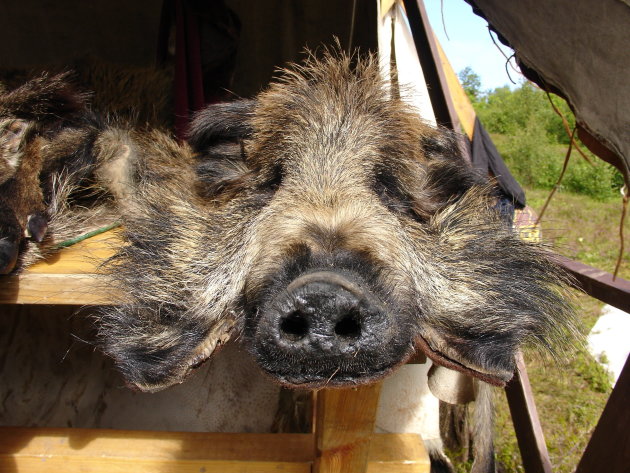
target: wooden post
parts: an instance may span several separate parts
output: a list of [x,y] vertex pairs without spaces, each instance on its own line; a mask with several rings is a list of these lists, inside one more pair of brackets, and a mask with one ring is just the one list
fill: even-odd
[[601,417],[594,431],[576,470],[576,473],[595,473],[603,471],[610,473],[628,473],[630,469],[630,356],[629,356],[613,391],[608,400]]
[[508,384],[505,389],[508,402],[524,467],[526,473],[551,473],[552,469],[548,453],[533,396],[522,353],[517,354],[517,369],[512,380]]
[[381,383],[349,389],[324,389],[317,393],[315,432],[317,456],[314,467],[314,473],[363,473],[367,471],[368,454],[371,438],[373,434]]

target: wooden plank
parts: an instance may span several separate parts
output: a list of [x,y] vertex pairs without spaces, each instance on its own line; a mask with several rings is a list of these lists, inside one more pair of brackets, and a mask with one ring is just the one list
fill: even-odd
[[116,295],[112,288],[104,284],[102,279],[98,275],[90,274],[24,274],[17,277],[8,277],[0,280],[0,304],[54,304],[77,305],[99,305],[110,304],[116,299]]
[[163,461],[117,459],[90,457],[79,457],[21,458],[16,461],[0,456],[0,473],[107,473],[198,473],[202,472],[233,473],[311,473],[311,463],[261,462],[184,460]]
[[6,427],[0,429],[0,454],[28,457],[94,457],[125,460],[132,459],[144,459],[152,461],[173,460],[251,461],[266,462],[272,461],[285,462],[308,462],[314,458],[313,434],[254,434],[145,431],[101,429],[36,428]]
[[371,439],[368,457],[368,462],[367,473],[430,473],[430,459],[419,434],[374,434]]
[[314,473],[364,473],[367,469],[368,455],[371,437],[373,436],[376,413],[379,398],[381,382],[366,386],[361,386],[351,389],[323,389],[317,393],[315,432],[316,434],[317,457],[314,467]]
[[618,277],[614,279],[612,274],[573,260],[564,257],[558,256],[561,264],[575,279],[577,288],[594,298],[620,309],[626,312],[630,312],[630,281]]
[[526,473],[552,473],[550,460],[536,408],[528,376],[522,354],[519,352],[517,356],[517,370],[513,378],[507,385],[505,390],[523,463]]
[[[71,472],[75,471],[112,473],[133,471],[138,473],[161,471],[183,472],[218,471],[223,473],[280,471],[287,472],[310,472],[315,453],[315,438],[313,434],[240,434],[133,431],[101,429],[37,428],[0,427],[0,472]],[[369,451],[367,473],[428,473],[430,469],[429,458],[420,437],[415,434],[379,434],[373,436]]]
[[448,89],[452,99],[454,108],[459,119],[462,129],[468,137],[471,142],[473,138],[476,115],[475,111],[468,97],[439,42],[434,35],[434,40],[436,44],[442,68]]
[[19,304],[48,304],[89,305],[110,304],[116,301],[118,296],[99,274],[102,262],[115,253],[116,248],[123,244],[119,230],[111,230],[63,249],[44,260],[34,264],[17,276],[0,276],[0,303]]
[[403,2],[408,19],[427,86],[430,99],[438,124],[445,126],[458,131],[460,127],[458,118],[453,106],[446,84],[446,80],[439,64],[439,56],[423,2],[419,0],[404,0]]
[[119,229],[114,229],[91,237],[61,250],[45,259],[30,266],[25,272],[28,274],[90,274],[99,273],[98,266],[107,258],[113,255],[118,247],[123,244]]
[[610,473],[630,473],[630,356],[629,356],[603,411],[602,415],[594,431],[576,470],[576,473],[597,473],[603,471]]
[[[438,124],[450,128],[459,134],[461,130],[461,123],[454,104],[443,67],[440,58],[439,49],[430,25],[424,4],[421,0],[403,0],[404,5],[407,16],[427,87],[429,96],[435,115]],[[462,156],[466,161],[471,162],[470,150],[462,135],[458,140],[458,144]]]

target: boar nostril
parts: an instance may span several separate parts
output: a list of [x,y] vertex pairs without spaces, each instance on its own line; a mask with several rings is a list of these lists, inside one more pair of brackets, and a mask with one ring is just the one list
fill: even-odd
[[354,311],[352,311],[345,314],[336,324],[334,328],[334,332],[339,336],[345,338],[359,338],[361,331],[361,325],[359,321],[359,314]]
[[284,337],[292,341],[297,341],[303,339],[308,334],[309,326],[307,319],[303,314],[298,311],[296,311],[281,320],[280,327],[281,332]]

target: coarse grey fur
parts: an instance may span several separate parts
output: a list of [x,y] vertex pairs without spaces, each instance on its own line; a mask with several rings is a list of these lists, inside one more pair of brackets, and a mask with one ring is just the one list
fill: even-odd
[[[12,269],[11,255],[19,248],[25,261],[33,260],[25,245],[47,252],[68,235],[67,227],[81,233],[94,223],[122,219],[125,243],[107,264],[110,281],[123,295],[119,304],[103,309],[97,321],[101,349],[112,357],[130,385],[145,391],[155,391],[180,382],[230,337],[240,336],[264,371],[285,385],[310,387],[354,385],[382,378],[420,349],[436,363],[465,372],[491,384],[502,385],[513,376],[517,348],[528,342],[550,349],[567,342],[572,331],[571,308],[564,295],[567,279],[547,247],[520,240],[496,210],[493,187],[458,156],[456,140],[447,132],[424,124],[412,108],[389,94],[373,57],[359,58],[329,52],[284,71],[278,80],[252,100],[209,106],[194,119],[188,143],[180,143],[161,131],[111,126],[90,113],[80,96],[69,93],[63,77],[44,77],[0,97],[0,202],[16,216],[11,222],[3,213],[0,232],[7,256],[3,264],[5,272]],[[294,351],[273,340],[279,307],[313,295],[315,284],[337,287],[324,295],[339,305],[351,299],[366,339],[346,341],[340,353]],[[45,215],[48,229],[37,244],[27,231],[33,214]],[[15,187],[38,190],[17,205],[2,196]],[[325,272],[326,282],[305,283],[302,295],[294,296],[291,284]]]

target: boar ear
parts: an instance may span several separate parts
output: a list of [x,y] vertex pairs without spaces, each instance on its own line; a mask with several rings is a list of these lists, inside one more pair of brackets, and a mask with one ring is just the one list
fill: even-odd
[[0,116],[2,115],[49,124],[54,123],[85,111],[89,95],[78,92],[71,82],[71,72],[67,72],[51,76],[45,74],[33,79],[16,89],[0,96]]
[[422,207],[429,207],[422,210],[429,213],[433,213],[456,201],[474,186],[487,186],[488,178],[477,170],[462,156],[459,144],[460,138],[458,134],[444,128],[440,128],[433,134],[423,137],[421,144],[423,153],[426,158],[426,179],[423,183],[424,201],[417,203]]
[[255,100],[242,100],[233,102],[213,104],[196,113],[191,123],[187,141],[197,153],[206,154],[218,145],[228,142],[235,143],[249,136],[252,132],[250,121],[255,105]]
[[252,131],[250,121],[256,101],[250,100],[242,100],[234,102],[210,105],[196,114],[191,124],[188,141],[196,153],[198,163],[197,172],[200,181],[199,192],[206,197],[212,197],[227,189],[235,187],[250,170],[245,162],[243,140],[251,135]]
[[470,162],[462,155],[461,145],[463,138],[460,134],[440,126],[435,134],[424,137],[421,144],[425,155],[429,163],[429,177],[434,183],[439,183],[438,187],[445,197],[461,195],[475,185],[487,184],[487,177],[474,168]]

